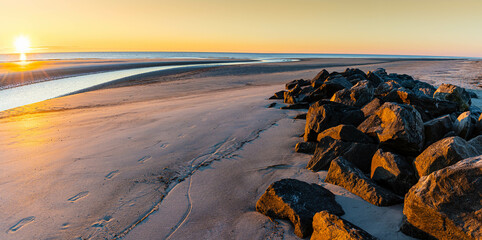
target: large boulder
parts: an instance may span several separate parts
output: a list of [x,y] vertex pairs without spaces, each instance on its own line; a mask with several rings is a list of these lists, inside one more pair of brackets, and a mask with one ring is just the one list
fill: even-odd
[[377,86],[377,87],[374,91],[375,96],[383,97],[387,95],[389,93],[394,90],[400,89],[401,87],[396,81],[390,80],[386,82],[383,82]]
[[466,111],[459,115],[455,121],[454,124],[453,128],[455,132],[455,134],[465,139],[469,139],[476,130],[477,120],[475,116],[470,111]]
[[432,173],[428,176],[422,177],[416,185],[412,187],[406,196],[403,211],[405,219],[401,229],[405,234],[422,239],[434,239],[447,240],[458,239],[471,240],[482,239],[482,156],[463,160],[454,165]]
[[434,143],[428,147],[417,157],[413,163],[415,167],[417,173],[419,177],[425,176],[433,172],[454,164],[463,159],[473,157],[482,154],[478,152],[476,148],[469,144],[463,139],[457,136],[455,137],[451,137],[445,138]]
[[456,102],[458,106],[458,110],[461,111],[467,111],[471,104],[471,99],[469,93],[463,88],[450,84],[443,84],[439,86],[439,87],[435,92],[433,96],[434,98],[442,100],[447,100],[449,101]]
[[374,99],[361,108],[361,110],[364,114],[365,117],[367,117],[375,113],[378,108],[384,103],[378,98],[374,98]]
[[358,129],[365,133],[378,139],[381,144],[391,148],[399,150],[400,152],[417,153],[421,150],[424,144],[424,128],[422,119],[418,111],[409,105],[386,102],[372,115],[359,125]]
[[330,74],[330,75],[325,81],[325,83],[335,83],[341,85],[345,88],[350,88],[354,85],[353,84],[349,82],[346,78],[339,74],[333,73],[335,74]]
[[313,217],[317,212],[324,211],[337,215],[344,215],[343,209],[335,200],[335,195],[328,190],[316,184],[311,184],[293,179],[283,179],[270,185],[265,192],[256,203],[256,211],[257,211],[271,218],[284,219],[290,220],[293,225],[295,234],[301,238],[309,236],[312,232],[312,225]]
[[378,183],[380,185],[388,188],[394,192],[402,196],[417,182],[414,171],[412,166],[406,162],[406,159],[402,156],[395,153],[390,152],[379,149],[374,155],[372,159],[371,166],[371,179]]
[[293,104],[298,102],[297,96],[301,93],[302,89],[302,88],[297,85],[296,86],[292,88],[288,91],[285,91],[284,94],[284,103]]
[[313,240],[330,240],[334,239],[353,240],[373,240],[377,239],[367,232],[353,224],[335,215],[329,213],[325,211],[321,211],[323,212],[316,213],[313,219],[313,233],[310,239]]
[[313,154],[316,148],[317,143],[313,142],[300,142],[295,145],[295,151],[301,153]]
[[340,124],[340,125],[327,129],[320,133],[317,137],[317,141],[319,141],[323,138],[329,136],[329,137],[347,142],[373,143],[373,140],[365,134],[352,125]]
[[424,124],[425,142],[425,146],[428,146],[437,141],[443,138],[448,133],[453,130],[453,120],[451,116],[449,115],[444,115],[444,116],[425,122]]
[[317,141],[317,135],[326,129],[336,126],[340,124],[348,124],[352,125],[357,126],[365,119],[362,111],[355,107],[349,106],[343,104],[326,101],[318,101],[310,106],[308,111],[306,120],[304,140],[307,141]]
[[468,141],[468,144],[472,145],[478,152],[480,154],[482,154],[482,135],[480,135],[476,137],[471,139],[472,140]]
[[356,85],[349,89],[343,89],[337,92],[332,96],[331,101],[341,103],[352,106],[361,107],[370,102],[373,98],[373,88],[369,84],[368,80],[364,80],[357,83]]
[[326,79],[327,78],[329,77],[329,72],[325,69],[324,69],[318,73],[311,81],[311,85],[315,88],[317,88],[321,86]]
[[274,94],[274,95],[269,98],[270,99],[284,99],[284,95],[285,91],[283,90],[281,91],[279,91]]
[[321,139],[320,140],[316,148],[313,156],[308,163],[306,168],[316,172],[316,171],[325,170],[330,166],[331,161],[339,157],[343,157],[347,160],[351,162],[363,171],[368,172],[370,171],[370,166],[373,155],[378,149],[378,144],[363,143],[351,142],[346,142],[332,138],[328,136]]
[[325,82],[327,83],[323,83],[306,97],[304,101],[310,102],[314,102],[325,99],[329,99],[338,91],[344,89],[344,86],[341,85],[336,83],[330,82]]
[[376,184],[368,178],[358,169],[351,163],[343,158],[340,157],[332,161],[327,175],[325,179],[325,182],[334,184],[343,187],[354,194],[360,197],[366,201],[377,206],[387,206],[402,203],[403,199],[399,196]]

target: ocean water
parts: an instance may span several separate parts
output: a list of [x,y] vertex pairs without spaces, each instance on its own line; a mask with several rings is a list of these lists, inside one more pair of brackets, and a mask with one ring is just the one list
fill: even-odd
[[[144,59],[167,58],[188,58],[207,59],[211,58],[232,59],[253,59],[257,60],[262,59],[299,58],[413,58],[428,58],[432,59],[451,58],[467,58],[465,57],[431,56],[415,55],[390,55],[368,54],[311,54],[289,53],[240,53],[218,52],[72,52],[70,53],[33,53],[27,54],[27,59],[32,60],[48,60],[87,59]],[[13,61],[18,61],[18,54],[0,54],[0,62]]]

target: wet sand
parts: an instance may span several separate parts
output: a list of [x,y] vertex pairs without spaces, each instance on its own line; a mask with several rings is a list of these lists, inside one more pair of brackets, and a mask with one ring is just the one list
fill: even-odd
[[117,82],[96,90],[49,100],[0,113],[0,202],[0,239],[73,239],[77,237],[89,239],[115,239],[121,237],[128,239],[262,239],[270,237],[277,239],[296,239],[291,226],[286,221],[272,221],[254,211],[255,203],[271,182],[288,177],[321,184],[335,193],[338,201],[348,214],[344,217],[381,239],[411,239],[398,232],[402,205],[381,208],[369,204],[343,189],[323,182],[326,172],[314,173],[304,168],[311,156],[294,152],[294,145],[303,139],[298,136],[303,132],[304,121],[291,119],[300,111],[277,109],[283,104],[279,102],[275,108],[267,108],[271,101],[266,100],[274,92],[283,88],[283,84],[291,79],[312,78],[322,67],[332,71],[342,71],[347,67],[358,67],[366,71],[383,66],[389,72],[408,73],[418,79],[437,85],[444,81],[458,81],[461,85],[476,88],[471,82],[480,75],[481,62],[459,60],[447,61],[436,61],[356,59],[317,59],[298,62],[219,67],[157,76],[142,76],[134,80]]

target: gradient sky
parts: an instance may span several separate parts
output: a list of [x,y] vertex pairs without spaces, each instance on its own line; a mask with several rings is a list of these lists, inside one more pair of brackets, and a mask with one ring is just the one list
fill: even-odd
[[0,53],[13,52],[13,39],[19,35],[27,35],[36,51],[47,52],[80,51],[208,51],[253,52],[317,53],[347,53],[402,54],[482,57],[482,0],[366,0],[245,0],[241,1],[221,0],[19,0],[11,1],[0,0]]

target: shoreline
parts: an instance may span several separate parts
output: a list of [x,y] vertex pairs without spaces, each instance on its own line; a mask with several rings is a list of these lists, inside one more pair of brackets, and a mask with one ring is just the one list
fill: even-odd
[[[275,71],[281,64],[233,66],[147,78],[149,84],[125,85],[121,83],[96,90],[49,100],[19,108],[0,118],[1,167],[6,170],[0,177],[2,192],[9,193],[1,210],[4,221],[0,224],[1,239],[63,237],[113,238],[153,209],[160,200],[159,212],[155,212],[131,231],[146,236],[155,236],[157,230],[147,227],[157,221],[171,221],[171,225],[165,225],[167,233],[181,221],[189,201],[184,198],[189,178],[193,180],[191,186],[191,212],[182,225],[172,238],[193,237],[255,237],[283,235],[288,239],[295,239],[290,224],[282,221],[274,223],[254,212],[255,202],[274,179],[294,176],[309,182],[320,183],[326,173],[316,174],[303,170],[309,157],[294,152],[294,144],[300,140],[301,122],[291,119],[296,112],[267,108],[270,102],[265,100],[284,83],[294,79],[314,77],[323,64],[332,64],[329,71],[341,71],[360,62],[366,62],[360,68],[373,69],[384,66],[389,72],[416,73],[416,77],[429,81],[441,75],[457,77],[463,74],[468,79],[472,78],[470,64],[463,61],[406,61],[376,62],[372,60],[330,60],[284,63],[284,71]],[[360,211],[350,217],[350,221],[360,225],[370,223],[365,217],[373,210],[349,193],[333,188],[339,198]],[[5,232],[23,219],[35,215],[34,220],[12,234]],[[452,71],[440,73],[440,69],[446,69],[452,65]],[[377,214],[388,214],[382,208]],[[380,225],[375,226],[370,231],[377,231]],[[193,164],[197,170],[190,174]]]

